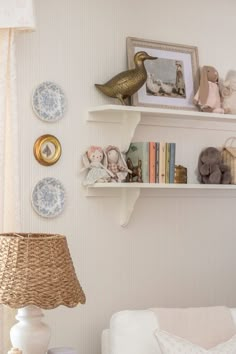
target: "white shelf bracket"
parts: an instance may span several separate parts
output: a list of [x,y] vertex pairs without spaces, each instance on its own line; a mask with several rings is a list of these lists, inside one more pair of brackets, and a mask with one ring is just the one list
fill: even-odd
[[140,195],[140,188],[123,188],[121,192],[121,206],[120,221],[120,225],[124,227],[127,226],[127,225],[134,210],[135,205]]
[[127,112],[120,112],[121,116],[122,116],[121,125],[121,151],[126,152],[128,149],[131,141],[133,137],[138,124],[140,123],[141,119],[141,112],[133,112],[129,111]]

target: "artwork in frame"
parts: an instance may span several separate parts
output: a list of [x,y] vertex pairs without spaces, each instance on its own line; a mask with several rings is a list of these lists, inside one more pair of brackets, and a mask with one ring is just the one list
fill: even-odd
[[62,151],[60,142],[59,141],[55,136],[48,134],[46,134],[41,136],[35,141],[33,151],[34,151],[34,155],[37,161],[42,165],[46,166],[50,166],[54,164],[60,159],[61,155],[61,151]]
[[199,72],[198,49],[194,46],[167,43],[130,37],[127,37],[127,43],[128,63],[129,69],[133,69],[133,58],[136,53],[140,51],[146,51],[148,54],[157,58],[156,60],[146,61],[145,65],[147,72],[147,80],[140,90],[132,96],[132,105],[137,106],[147,106],[191,110],[198,110],[193,101],[194,96],[199,86]]

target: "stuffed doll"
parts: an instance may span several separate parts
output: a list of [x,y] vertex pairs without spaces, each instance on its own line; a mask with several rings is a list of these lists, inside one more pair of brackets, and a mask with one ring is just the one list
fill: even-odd
[[114,175],[113,179],[112,177],[113,182],[123,182],[126,178],[128,172],[131,172],[128,168],[125,160],[122,153],[121,152],[118,147],[113,146],[109,146],[105,149],[105,153],[107,157],[107,167],[109,171],[111,171]]
[[229,71],[226,77],[226,79],[222,84],[221,90],[221,94],[223,99],[223,107],[226,113],[236,114],[236,71],[230,70],[232,71]]
[[201,73],[200,86],[197,93],[194,98],[194,103],[200,107],[201,111],[208,112],[220,113],[224,113],[224,109],[222,107],[220,92],[218,83],[219,77],[217,70],[213,67],[209,66],[203,66]]
[[110,182],[113,177],[114,179],[114,174],[106,168],[107,163],[106,159],[106,155],[104,153],[102,148],[97,146],[91,146],[83,156],[82,158],[85,167],[81,171],[88,170],[88,172],[84,182],[84,185],[91,185],[97,182]]
[[199,157],[198,168],[198,174],[199,172],[198,178],[200,183],[207,184],[231,184],[231,175],[229,167],[223,164],[221,154],[219,150],[213,147],[208,147],[202,151]]

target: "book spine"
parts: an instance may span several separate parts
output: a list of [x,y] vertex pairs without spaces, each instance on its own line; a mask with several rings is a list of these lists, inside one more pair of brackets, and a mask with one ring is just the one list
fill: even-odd
[[142,142],[144,143],[140,143],[141,146],[140,150],[142,151],[142,177],[143,183],[149,183],[149,148],[149,142]]
[[159,183],[165,183],[165,153],[166,147],[164,142],[160,142],[159,149]]
[[156,183],[159,183],[159,144],[157,141],[156,146]]
[[170,162],[169,183],[174,183],[175,167],[175,160],[176,144],[174,143],[170,143]]
[[155,142],[150,142],[149,145],[149,183],[155,183],[156,179],[156,146]]
[[169,183],[170,166],[170,143],[166,143],[165,160],[165,183]]

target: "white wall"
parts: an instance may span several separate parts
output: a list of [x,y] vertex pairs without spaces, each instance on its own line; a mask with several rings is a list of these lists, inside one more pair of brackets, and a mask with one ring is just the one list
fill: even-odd
[[[83,354],[99,353],[101,330],[106,327],[112,313],[121,309],[157,306],[181,306],[227,304],[236,306],[235,266],[235,198],[222,194],[215,197],[173,195],[162,193],[160,198],[141,198],[138,202],[135,212],[128,227],[123,230],[119,225],[119,200],[115,198],[85,198],[79,174],[81,153],[91,144],[118,143],[116,127],[85,123],[87,107],[111,102],[94,89],[94,82],[104,82],[115,74],[126,68],[126,37],[130,36],[198,46],[201,65],[207,64],[214,65],[224,77],[228,69],[236,67],[234,39],[236,2],[232,0],[202,0],[196,1],[176,0],[36,0],[37,23],[37,33],[20,35],[18,39],[18,51],[19,115],[21,131],[22,193],[22,210],[23,230],[34,232],[54,232],[66,234],[78,276],[87,296],[87,304],[74,309],[60,308],[47,312],[47,321],[54,327],[51,346],[70,345],[76,347]],[[151,140],[168,139],[177,142],[179,163],[186,164],[193,170],[196,166],[196,158],[202,146],[222,143],[227,136],[236,134],[229,131],[220,132],[186,129],[184,138],[181,130],[162,127],[150,127],[142,125],[137,130],[135,139]],[[31,109],[30,100],[33,88],[45,79],[55,81],[64,88],[68,101],[68,110],[64,119],[54,124],[47,124],[37,119]],[[67,205],[63,215],[50,220],[41,218],[32,210],[30,199],[32,189],[37,181],[47,175],[61,179],[67,191]],[[45,132],[55,134],[61,141],[63,152],[62,158],[54,167],[43,167],[35,161],[32,151],[34,141]],[[194,156],[182,161],[183,152],[191,141],[194,147]]]

